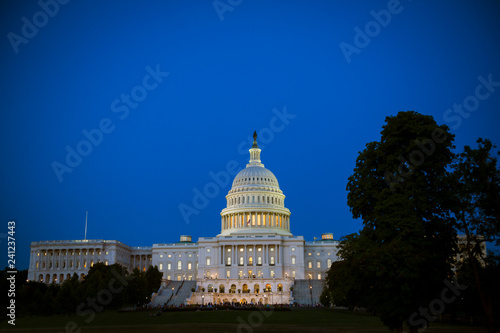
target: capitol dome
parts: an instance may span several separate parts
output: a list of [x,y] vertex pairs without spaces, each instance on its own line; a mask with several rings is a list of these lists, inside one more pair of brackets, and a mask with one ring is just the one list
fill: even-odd
[[227,201],[227,207],[221,211],[222,222],[221,235],[246,234],[268,234],[291,235],[289,223],[290,212],[284,205],[285,196],[280,189],[276,176],[261,163],[260,156],[261,149],[257,145],[257,135],[255,132],[253,145],[250,150],[250,160],[245,169],[239,172],[234,179],[231,189],[226,197]]

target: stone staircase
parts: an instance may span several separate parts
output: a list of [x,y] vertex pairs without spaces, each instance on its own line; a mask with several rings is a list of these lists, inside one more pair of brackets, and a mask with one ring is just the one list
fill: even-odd
[[196,288],[196,281],[171,281],[168,285],[160,290],[159,294],[154,297],[150,305],[153,307],[168,305],[166,306],[178,306],[184,303],[186,299],[190,296],[192,288]]

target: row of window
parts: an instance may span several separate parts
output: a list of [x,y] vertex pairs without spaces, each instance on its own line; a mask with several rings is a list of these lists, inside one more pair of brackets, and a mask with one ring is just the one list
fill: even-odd
[[[84,252],[80,250],[66,250],[60,250],[60,252],[58,252],[58,254],[63,255],[81,255],[83,252],[83,255],[101,255],[101,251],[91,251],[85,250]],[[40,257],[41,253],[42,255],[43,256],[47,256],[47,252],[50,256],[54,256],[54,251],[48,251],[50,252],[44,251],[43,253],[39,252],[37,252],[37,257]],[[107,255],[110,253],[107,251],[104,253]]]
[[276,184],[277,186],[277,182],[271,178],[263,177],[247,177],[245,178],[241,178],[237,180],[235,184],[241,184],[241,183],[250,181],[255,182],[268,182],[272,184]]
[[283,205],[283,199],[278,197],[272,196],[267,195],[257,196],[242,195],[242,196],[233,197],[229,199],[228,200],[228,205],[232,205],[250,203],[265,203],[270,204]]
[[[77,259],[74,263],[73,260],[69,260],[68,264],[68,268],[72,270],[73,267],[79,269],[81,265],[82,267],[83,268],[87,268],[87,261],[85,260],[81,261]],[[52,269],[53,267],[53,263],[49,261],[48,266],[44,260],[41,264],[37,260],[36,264],[36,268],[39,269],[40,267],[44,270],[47,266],[48,268],[48,269]],[[66,269],[66,261],[64,261],[60,264],[62,269]],[[55,269],[59,269],[59,261],[55,262]],[[91,262],[90,260],[90,267],[93,267],[94,263],[93,259]],[[107,265],[109,264],[108,259],[103,262]],[[97,263],[101,262],[97,259]]]
[[[327,261],[327,266],[328,270],[330,268],[332,263],[332,259],[328,258]],[[319,269],[321,268],[321,261],[317,260],[319,261],[316,261],[316,268]],[[313,268],[313,261],[308,261],[308,268],[311,269]]]

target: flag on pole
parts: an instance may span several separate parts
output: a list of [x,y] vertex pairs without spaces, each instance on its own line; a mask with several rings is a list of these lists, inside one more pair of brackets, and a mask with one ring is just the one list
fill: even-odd
[[88,215],[88,211],[86,211],[86,216],[85,229],[85,233],[84,240],[86,240],[87,230],[87,225]]

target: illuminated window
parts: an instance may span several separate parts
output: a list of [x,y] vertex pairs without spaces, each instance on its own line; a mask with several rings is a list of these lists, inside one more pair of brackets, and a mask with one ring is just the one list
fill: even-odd
[[292,257],[291,258],[291,264],[294,265],[296,264],[296,257],[294,256]]
[[159,254],[161,255],[158,257],[163,258],[163,254]]
[[308,268],[310,268],[311,270],[312,266],[312,262],[310,261],[308,261]]
[[190,254],[189,252],[188,257],[191,258],[192,256],[191,252]]
[[308,256],[311,256],[312,255],[310,251],[308,254]]
[[292,270],[292,277],[295,278],[296,277],[296,273],[295,270]]
[[321,274],[318,274],[318,280],[321,280]]
[[171,258],[171,254],[168,254],[167,257],[170,258]]
[[275,271],[271,269],[270,272],[270,276],[273,278],[275,274],[274,272]]
[[177,269],[180,270],[182,269],[182,261],[179,260],[177,263]]
[[209,257],[207,258],[206,259],[206,266],[210,266],[211,264],[211,258]]
[[188,264],[188,270],[191,270],[192,268],[192,264],[190,261]]
[[242,248],[240,248],[240,252],[243,252],[245,250]]
[[227,265],[231,265],[231,257],[228,257],[227,260]]
[[210,247],[209,249],[208,247],[206,250],[207,253],[210,253],[211,251]]
[[320,252],[317,252],[316,255],[319,256],[320,256]]
[[239,264],[240,266],[244,265],[244,259],[245,258],[241,257],[239,259]]
[[319,261],[317,261],[317,268],[321,268],[321,262]]
[[229,248],[228,247],[227,252],[231,252],[231,248]]
[[270,259],[270,265],[274,265],[275,263],[275,261],[274,256],[271,256]]
[[230,278],[230,272],[228,269],[226,272],[226,277],[229,278]]
[[249,265],[253,265],[253,257],[249,257],[248,259],[248,263]]
[[167,263],[167,270],[171,270],[172,268],[172,264],[171,263]]
[[273,246],[272,248],[271,246],[270,251],[273,252],[274,250]]
[[262,265],[262,257],[259,256],[257,259],[257,265]]
[[295,252],[295,247],[292,247],[291,250],[293,252]]
[[332,263],[332,260],[331,259],[327,259],[327,268],[330,268]]
[[160,271],[163,270],[163,265],[161,262],[159,265],[159,269]]

